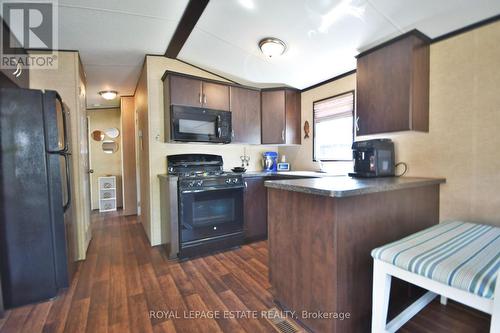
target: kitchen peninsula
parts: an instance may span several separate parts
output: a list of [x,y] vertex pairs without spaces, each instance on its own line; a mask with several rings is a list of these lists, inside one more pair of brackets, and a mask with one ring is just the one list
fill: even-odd
[[[314,332],[368,332],[371,320],[372,262],[370,254],[371,249],[439,223],[439,186],[445,179],[397,177],[370,179],[354,179],[347,177],[326,177],[322,178],[276,180],[264,182],[268,192],[268,214],[270,277],[275,301],[286,310],[296,311],[299,321]],[[349,313],[349,319],[339,320],[320,319],[316,316],[301,316],[312,312],[328,315]]]

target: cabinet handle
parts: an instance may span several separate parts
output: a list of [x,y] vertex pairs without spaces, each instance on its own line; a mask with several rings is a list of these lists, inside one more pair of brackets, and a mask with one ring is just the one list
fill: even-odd
[[244,185],[244,187],[247,188],[248,186],[248,184],[245,180]]
[[355,123],[356,131],[357,133],[359,130],[359,117],[360,116],[356,117]]
[[207,104],[207,98],[205,94],[203,94],[203,104]]
[[281,135],[282,141],[285,141],[285,130],[282,130]]
[[199,98],[199,103],[202,104],[202,94],[200,93],[198,94]]
[[235,132],[236,131],[232,130],[231,135],[234,140],[235,137]]

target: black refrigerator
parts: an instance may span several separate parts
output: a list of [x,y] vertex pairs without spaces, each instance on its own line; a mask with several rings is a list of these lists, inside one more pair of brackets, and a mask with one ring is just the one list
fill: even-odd
[[0,88],[0,239],[0,271],[4,308],[11,308],[56,297],[61,288],[68,288],[70,281],[70,268],[73,262],[70,236],[66,229],[72,228],[70,163],[69,116],[59,95],[54,91]]

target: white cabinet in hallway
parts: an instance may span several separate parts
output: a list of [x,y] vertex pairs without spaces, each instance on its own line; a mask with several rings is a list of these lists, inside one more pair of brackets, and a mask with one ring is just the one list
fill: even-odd
[[99,211],[101,212],[116,211],[117,207],[117,202],[116,198],[117,198],[116,176],[108,176],[104,177],[98,177],[99,191]]

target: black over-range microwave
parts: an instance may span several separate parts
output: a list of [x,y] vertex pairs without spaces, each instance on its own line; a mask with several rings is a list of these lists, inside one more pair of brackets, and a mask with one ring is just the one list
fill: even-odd
[[195,107],[172,105],[170,112],[171,140],[175,141],[196,142],[231,143],[232,123],[231,112]]

